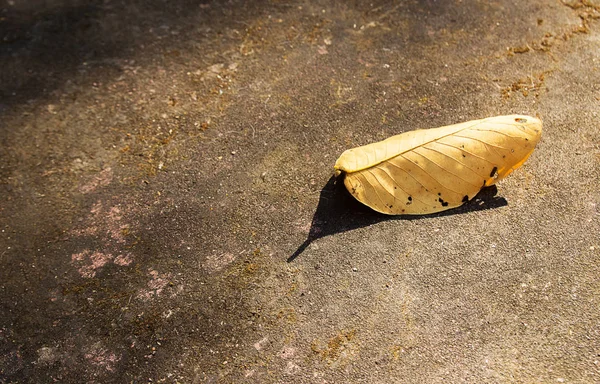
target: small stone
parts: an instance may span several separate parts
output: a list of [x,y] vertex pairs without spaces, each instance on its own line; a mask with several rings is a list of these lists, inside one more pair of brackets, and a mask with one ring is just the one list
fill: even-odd
[[355,267],[353,267],[352,270],[353,272],[357,272],[359,270]]

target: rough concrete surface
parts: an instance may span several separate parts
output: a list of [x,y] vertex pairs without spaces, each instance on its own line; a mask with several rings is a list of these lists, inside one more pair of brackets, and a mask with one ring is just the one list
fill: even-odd
[[[392,383],[600,383],[600,2],[596,0],[479,1],[475,0],[372,1],[12,0],[0,2],[0,383]],[[374,213],[353,200],[332,177],[334,160],[344,150],[412,129],[440,126],[489,116],[517,113],[537,116],[544,121],[543,139],[525,166],[459,209],[424,217],[388,217]]]

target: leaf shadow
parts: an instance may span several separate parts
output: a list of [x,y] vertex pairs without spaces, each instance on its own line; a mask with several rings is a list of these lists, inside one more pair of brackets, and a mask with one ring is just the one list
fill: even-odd
[[319,200],[307,238],[287,260],[287,262],[292,262],[315,240],[331,235],[372,225],[382,221],[395,220],[419,220],[425,218],[433,218],[484,210],[493,209],[508,205],[505,198],[496,196],[498,191],[495,185],[483,188],[474,198],[459,207],[438,213],[425,215],[406,215],[392,216],[379,213],[358,202],[345,188],[342,177],[332,176],[321,190]]

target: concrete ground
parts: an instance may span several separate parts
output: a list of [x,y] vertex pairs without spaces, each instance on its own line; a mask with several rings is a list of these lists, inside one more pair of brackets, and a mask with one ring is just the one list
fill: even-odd
[[[311,1],[9,0],[0,4],[0,383],[440,383],[600,383],[600,0]],[[515,113],[535,115],[544,121],[543,139],[527,163],[503,182],[457,210],[430,216],[403,218],[378,215],[352,200],[332,178],[334,162],[343,150],[413,129],[445,125],[489,116]]]

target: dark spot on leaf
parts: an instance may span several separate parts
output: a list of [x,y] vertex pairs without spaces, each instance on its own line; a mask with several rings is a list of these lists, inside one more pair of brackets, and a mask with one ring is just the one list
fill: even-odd
[[465,195],[462,200],[463,203],[467,202],[469,200],[468,195]]
[[403,209],[400,211],[404,213],[405,211],[405,209]]
[[411,201],[412,201],[412,196],[408,196],[408,200]]
[[506,158],[506,155],[503,155],[502,158]]
[[461,157],[466,158],[466,155],[464,154],[461,155],[463,156]]
[[529,141],[528,138],[525,138],[526,141]]
[[496,175],[498,167],[497,169],[496,165],[492,170],[490,174],[490,177],[494,177]]
[[397,189],[396,185],[395,187],[394,185],[394,189]]
[[441,196],[441,192],[437,192],[439,193],[436,195]]
[[438,200],[441,204],[444,207],[448,206],[448,202],[446,202],[441,198],[438,199]]

